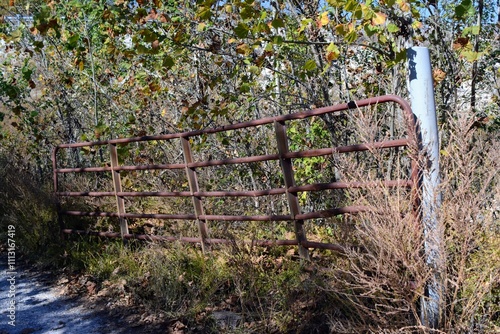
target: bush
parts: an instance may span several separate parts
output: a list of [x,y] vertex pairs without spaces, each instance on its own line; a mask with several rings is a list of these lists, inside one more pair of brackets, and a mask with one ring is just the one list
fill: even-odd
[[17,166],[15,162],[4,156],[0,156],[0,200],[0,210],[2,214],[0,218],[1,238],[3,245],[7,240],[8,226],[12,225],[15,229],[15,239],[18,257],[22,255],[41,260],[46,260],[48,264],[60,250],[59,228],[56,215],[55,204],[48,182],[38,180],[29,172]]

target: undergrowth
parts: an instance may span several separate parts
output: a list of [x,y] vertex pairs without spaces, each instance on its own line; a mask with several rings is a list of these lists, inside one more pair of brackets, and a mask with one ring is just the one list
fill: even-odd
[[[466,114],[446,126],[441,147],[442,188],[443,200],[439,215],[439,223],[443,233],[442,257],[447,261],[442,276],[443,281],[441,327],[432,331],[420,322],[421,301],[426,299],[425,287],[431,276],[423,252],[422,227],[415,223],[411,205],[411,193],[382,188],[354,191],[346,195],[360,205],[376,204],[377,210],[354,217],[338,218],[308,228],[308,238],[351,245],[343,256],[326,251],[311,251],[311,262],[300,261],[295,248],[259,248],[236,241],[229,245],[213,247],[206,255],[196,246],[175,243],[163,244],[115,241],[83,237],[72,237],[63,242],[60,238],[50,187],[37,181],[28,172],[18,171],[6,157],[1,159],[0,200],[2,244],[6,241],[7,226],[14,225],[16,230],[16,244],[20,253],[40,263],[92,276],[102,291],[108,289],[114,298],[128,297],[131,302],[143,305],[151,312],[163,313],[168,319],[180,319],[190,329],[203,328],[203,332],[262,333],[488,333],[500,331],[500,227],[499,138],[493,137],[473,128]],[[238,319],[230,326],[223,327],[213,315],[224,311]],[[359,179],[357,172],[364,168],[352,168],[343,174],[344,180]],[[74,224],[83,226],[86,222],[82,221]],[[252,235],[240,238],[252,239]]]

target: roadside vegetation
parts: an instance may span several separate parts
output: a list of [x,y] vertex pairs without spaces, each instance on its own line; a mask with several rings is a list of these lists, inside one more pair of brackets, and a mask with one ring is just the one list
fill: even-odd
[[[163,321],[179,333],[490,333],[500,331],[500,84],[498,7],[467,0],[446,3],[407,1],[366,2],[334,0],[323,3],[284,1],[266,3],[242,1],[217,2],[135,1],[1,1],[0,48],[0,236],[5,245],[9,224],[14,226],[19,259],[69,275],[68,290],[92,296],[118,308],[141,307],[147,311],[134,319],[139,322]],[[431,49],[440,133],[441,192],[444,199],[437,218],[443,231],[444,285],[440,328],[427,328],[420,321],[421,303],[430,274],[423,251],[423,228],[414,221],[411,192],[399,189],[376,188],[301,194],[299,203],[305,212],[342,205],[375,205],[377,211],[315,220],[306,223],[308,239],[345,245],[345,255],[325,250],[310,250],[310,261],[301,261],[296,247],[259,247],[243,242],[267,238],[295,238],[288,223],[209,222],[211,236],[234,240],[203,253],[198,245],[112,240],[86,236],[60,236],[53,192],[51,149],[61,143],[160,134],[207,128],[385,94],[407,97],[405,51],[407,45],[425,45]],[[287,132],[291,150],[339,146],[406,135],[395,108],[378,106],[341,117],[324,117],[290,123]],[[392,150],[293,160],[297,183],[381,180],[408,176],[409,159],[406,151]],[[265,127],[260,129],[204,138],[192,143],[196,159],[207,160],[274,152],[274,132]],[[224,169],[208,168],[200,172],[203,190],[264,189],[281,183],[279,164],[265,163]],[[119,148],[120,162],[131,164],[183,162],[177,143],[153,143]],[[182,174],[154,171],[148,173],[122,172],[123,184],[128,191],[188,190]],[[284,197],[237,201],[205,200],[205,210],[214,213],[242,213],[282,212],[288,206]],[[131,233],[196,237],[196,226],[183,221],[129,220]],[[98,173],[63,177],[60,181],[63,191],[107,190],[112,176]],[[191,213],[190,201],[127,200],[127,210],[142,212]],[[105,166],[108,153],[98,150],[68,150],[60,159],[64,166]],[[102,231],[119,231],[118,221],[112,218],[65,218],[66,227]],[[86,197],[83,201],[65,199],[62,206],[86,210],[115,211],[115,202]]]

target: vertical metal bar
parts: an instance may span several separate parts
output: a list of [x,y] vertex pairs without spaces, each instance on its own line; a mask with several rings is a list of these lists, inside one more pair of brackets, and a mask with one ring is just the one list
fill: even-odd
[[[295,182],[292,164],[292,160],[289,158],[283,158],[284,154],[289,152],[288,142],[286,132],[286,126],[284,122],[278,122],[274,121],[278,149],[280,156],[280,162],[283,172],[287,198],[291,215],[294,217],[301,214],[300,204],[297,196],[297,192],[289,192],[289,188],[295,186]],[[309,254],[308,249],[303,246],[303,243],[307,242],[306,234],[303,227],[304,220],[294,220],[294,226],[297,243],[298,241],[299,254],[302,259],[309,260]]]
[[197,179],[197,174],[194,168],[188,167],[188,164],[193,162],[193,158],[191,149],[189,141],[189,137],[182,137],[181,140],[184,157],[186,165],[185,169],[190,189],[192,195],[192,199],[193,203],[195,216],[197,221],[199,234],[202,241],[201,246],[204,253],[208,250],[208,245],[205,240],[208,239],[208,233],[207,224],[206,220],[198,218],[204,214],[201,196],[194,196],[194,193],[199,191],[199,187]]
[[120,229],[122,237],[123,238],[125,234],[129,234],[128,224],[126,220],[123,215],[125,214],[125,207],[124,200],[123,196],[118,196],[117,193],[122,191],[120,172],[114,169],[119,166],[117,150],[116,144],[109,144],[110,155],[111,159],[112,175],[114,189],[118,215],[119,217]]
[[[54,193],[57,194],[58,192],[58,183],[57,162],[57,153],[59,149],[58,147],[55,147],[52,152],[53,177],[53,181]],[[57,214],[58,223],[59,225],[61,238],[64,239],[66,234],[62,233],[62,232],[65,228],[61,213],[61,206],[60,199],[58,195],[56,195],[55,201]]]

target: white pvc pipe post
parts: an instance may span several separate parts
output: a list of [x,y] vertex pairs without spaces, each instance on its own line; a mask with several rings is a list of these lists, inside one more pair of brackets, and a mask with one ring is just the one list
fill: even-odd
[[421,320],[423,324],[432,328],[438,328],[443,304],[443,275],[445,266],[443,251],[443,243],[444,233],[438,221],[438,211],[441,205],[441,195],[438,189],[440,183],[439,156],[439,141],[430,56],[429,50],[424,47],[412,47],[407,50],[409,73],[409,87],[412,110],[417,119],[420,131],[420,163],[422,174],[420,178],[421,196],[421,216],[424,232],[424,247],[427,264],[431,274],[426,289],[426,296],[421,299]]

